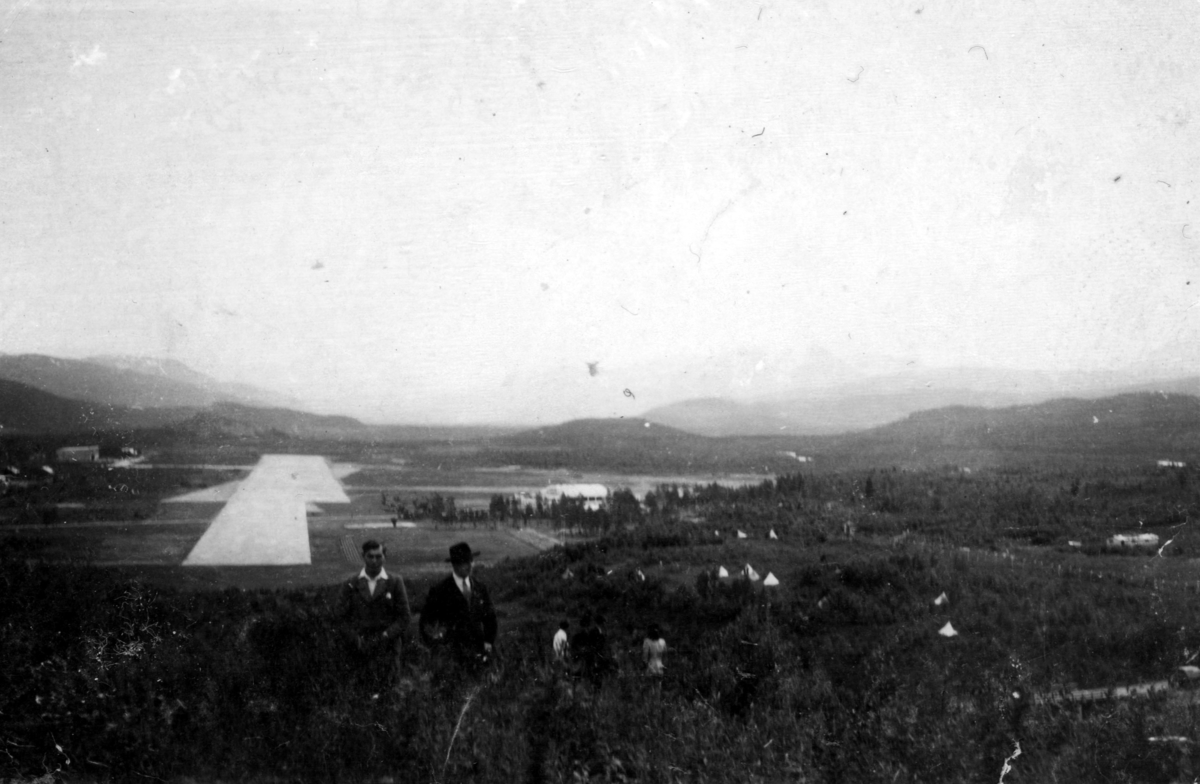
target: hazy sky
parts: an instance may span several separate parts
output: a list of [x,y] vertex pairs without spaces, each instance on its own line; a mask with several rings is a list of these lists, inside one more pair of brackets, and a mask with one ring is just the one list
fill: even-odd
[[752,394],[829,363],[872,372],[881,360],[1041,369],[1145,367],[1168,374],[1200,366],[1200,3],[1195,0],[1050,2],[558,1],[539,0],[329,3],[71,3],[9,2],[0,29],[0,351],[77,357],[115,353],[172,357],[219,379],[243,381],[293,395],[313,407],[377,420],[559,420],[567,416],[629,414],[691,394]]

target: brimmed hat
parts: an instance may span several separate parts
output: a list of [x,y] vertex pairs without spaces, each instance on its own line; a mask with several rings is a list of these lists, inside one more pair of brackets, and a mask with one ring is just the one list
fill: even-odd
[[446,561],[452,564],[467,563],[472,562],[474,557],[478,556],[479,552],[473,552],[470,546],[465,542],[460,542],[450,547],[449,552],[450,556]]

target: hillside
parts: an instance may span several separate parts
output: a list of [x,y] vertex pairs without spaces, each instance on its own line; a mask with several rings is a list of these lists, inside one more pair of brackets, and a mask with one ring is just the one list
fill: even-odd
[[821,440],[820,449],[837,455],[869,455],[879,461],[928,464],[963,462],[957,458],[967,454],[988,463],[1011,463],[1052,456],[1109,457],[1134,457],[1147,460],[1168,459],[1190,462],[1200,453],[1200,398],[1189,395],[1141,392],[1093,400],[1063,399],[1036,404],[995,409],[952,407],[916,413],[901,421],[867,431]]
[[796,440],[784,437],[768,438],[715,438],[697,435],[635,418],[631,419],[585,419],[523,432],[494,440],[484,453],[489,459],[535,467],[559,467],[637,471],[653,470],[730,471],[768,472],[787,469],[795,464],[783,452],[796,449]]
[[38,434],[58,434],[101,431],[109,431],[159,427],[185,418],[193,413],[194,409],[137,409],[63,398],[25,384],[0,379],[0,434],[9,435]]
[[244,438],[259,435],[282,435],[297,438],[323,440],[365,440],[371,431],[369,427],[350,417],[320,415],[280,408],[261,408],[231,403],[218,403],[171,425],[168,430],[182,436],[207,440],[219,439],[225,436]]
[[0,379],[21,383],[63,398],[131,408],[161,408],[202,407],[221,402],[261,405],[274,398],[268,393],[241,386],[222,383],[194,371],[175,361],[119,357],[102,357],[86,360],[64,359],[34,354],[0,355]]
[[877,376],[834,385],[815,385],[791,392],[752,400],[735,400],[727,398],[705,398],[686,400],[648,410],[643,416],[650,421],[709,436],[798,434],[827,435],[864,430],[895,422],[920,411],[958,406],[995,408],[1028,405],[1064,398],[1094,399],[1139,392],[1200,394],[1200,377],[1135,381],[1129,374],[1107,373],[1063,373],[1004,371],[977,368],[931,369],[917,367],[885,376]]
[[[950,406],[912,414],[897,422],[861,431],[836,435],[729,437],[703,436],[641,420],[580,420],[497,439],[487,456],[527,465],[646,470],[671,467],[691,470],[822,471],[893,465],[913,468],[944,465],[1018,465],[1059,458],[1193,461],[1200,458],[1200,398],[1187,395],[1142,392],[1092,400],[1062,399],[1042,403],[998,408]],[[800,464],[788,452],[814,459]]]
[[136,430],[153,432],[153,441],[242,439],[265,435],[324,440],[369,439],[372,429],[349,417],[319,415],[279,408],[262,408],[232,403],[219,403],[206,407],[164,407],[136,408],[60,397],[29,385],[0,379],[0,435],[21,435],[113,432]]

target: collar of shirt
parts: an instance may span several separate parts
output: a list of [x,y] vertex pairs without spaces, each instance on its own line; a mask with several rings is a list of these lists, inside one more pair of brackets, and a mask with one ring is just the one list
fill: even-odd
[[469,578],[460,578],[457,574],[453,574],[456,583],[459,589],[465,596],[468,589],[470,587]]
[[366,572],[365,567],[360,571],[359,578],[362,579],[366,579],[368,583],[369,593],[373,596],[376,584],[381,580],[387,581],[388,577],[386,570],[382,568],[377,576],[373,580]]

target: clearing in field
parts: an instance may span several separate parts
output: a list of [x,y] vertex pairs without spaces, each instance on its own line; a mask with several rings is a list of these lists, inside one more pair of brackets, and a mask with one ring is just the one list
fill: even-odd
[[311,564],[307,515],[308,502],[343,503],[350,502],[326,460],[319,456],[283,455],[264,455],[248,478],[243,481],[183,562],[184,566],[243,565],[284,565]]

